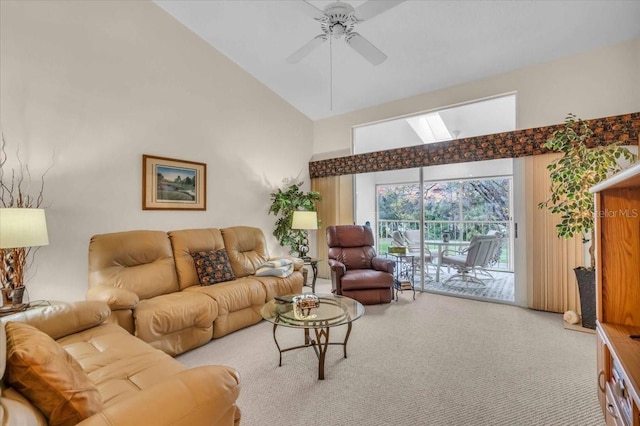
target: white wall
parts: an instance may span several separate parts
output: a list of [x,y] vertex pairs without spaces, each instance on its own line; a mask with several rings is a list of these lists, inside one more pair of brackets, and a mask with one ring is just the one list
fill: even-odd
[[[498,97],[435,110],[451,135],[451,139],[458,138],[466,138],[515,130],[516,116],[516,98],[515,93]],[[357,154],[425,144],[409,122],[429,114],[422,113],[354,127],[353,132],[353,154]]]
[[[309,186],[307,163],[312,156],[312,122],[151,2],[136,1],[91,1],[84,2],[0,1],[0,123],[12,166],[17,150],[36,178],[53,161],[53,167],[46,177],[45,198],[50,244],[38,251],[36,261],[37,272],[26,285],[31,299],[84,300],[87,284],[87,249],[91,235],[133,229],[173,229],[246,225],[261,227],[269,239],[270,249],[276,256],[281,250],[271,234],[275,217],[267,215],[270,191],[299,176]],[[207,210],[203,212],[143,211],[141,207],[141,154],[170,157],[207,163]]]
[[517,130],[562,123],[567,113],[573,112],[583,119],[588,119],[640,111],[640,37],[630,41],[605,48],[595,50],[465,84],[400,100],[338,116],[314,122],[314,154],[320,159],[320,153],[351,149],[352,127],[435,109],[512,92],[517,93]]

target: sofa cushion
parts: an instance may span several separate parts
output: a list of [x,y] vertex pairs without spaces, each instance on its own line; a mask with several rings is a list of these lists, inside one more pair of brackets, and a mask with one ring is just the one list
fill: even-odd
[[235,276],[233,271],[230,265],[228,256],[226,250],[222,248],[223,249],[196,252],[192,254],[194,261],[197,274],[201,285],[206,286],[222,282],[234,280]]
[[158,383],[187,369],[188,368],[162,351],[153,349],[150,345],[131,335],[116,324],[103,324],[97,327],[60,339],[56,342],[76,359],[100,393],[105,409],[124,401],[130,400],[136,394]]
[[175,267],[177,274],[179,286],[181,290],[191,286],[199,285],[200,283],[196,271],[192,254],[196,252],[221,249],[225,247],[221,232],[218,228],[199,228],[195,229],[176,230],[168,232],[172,248],[175,261]]
[[181,293],[190,294],[196,297],[203,298],[203,293],[216,302],[218,309],[218,314],[213,325],[213,337],[217,338],[236,330],[262,321],[260,310],[266,301],[266,291],[261,282],[252,277],[247,277],[210,286],[193,286],[186,289]]
[[[189,292],[181,291],[141,301],[135,309],[135,335],[152,346],[171,355],[175,355],[206,343],[212,338],[213,324],[218,318],[218,304],[211,298]],[[189,288],[211,288],[226,284],[222,283],[217,285],[205,287],[195,286]]]
[[145,299],[179,290],[171,243],[167,234],[161,231],[138,230],[96,235],[92,237],[89,246],[89,286],[108,286],[127,289],[137,294],[140,299]]
[[363,269],[359,269],[355,270],[350,270],[346,272],[341,281],[342,285],[342,290],[350,290],[383,289],[389,289],[393,284],[393,277],[390,273],[373,270]]
[[302,293],[303,283],[304,278],[301,271],[294,271],[291,275],[285,278],[269,276],[256,276],[255,279],[261,282],[266,292],[266,302],[277,296],[281,296]]
[[6,323],[7,344],[7,381],[17,390],[27,397],[49,420],[49,425],[74,425],[86,418],[102,410],[102,401],[99,393],[82,369],[78,362],[49,336],[28,324],[10,322]]
[[241,226],[235,226],[221,229],[224,244],[228,254],[232,268],[237,278],[247,277],[255,274],[257,268],[270,259],[264,234],[261,229],[253,227]]

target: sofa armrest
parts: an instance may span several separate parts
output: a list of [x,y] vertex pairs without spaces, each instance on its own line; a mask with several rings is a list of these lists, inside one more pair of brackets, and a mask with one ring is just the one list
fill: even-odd
[[101,426],[130,425],[134,424],[159,426],[168,425],[176,426],[209,425],[229,426],[239,424],[240,412],[235,403],[239,395],[240,387],[238,373],[230,367],[207,365],[183,371],[139,392],[132,396],[106,408],[80,423],[81,426]]
[[294,264],[294,270],[297,271],[302,269],[304,265],[304,260],[300,258],[294,257],[295,258],[290,258],[293,260]]
[[80,301],[76,302],[54,302],[49,306],[42,308],[29,310],[3,317],[3,321],[13,321],[26,323],[35,327],[47,334],[55,340],[96,326],[102,323],[109,318],[111,311],[105,303],[97,301]]
[[135,292],[126,289],[109,286],[96,285],[89,288],[86,296],[87,300],[92,300],[101,301],[107,304],[111,310],[119,310],[134,309],[139,301],[139,297]]
[[393,274],[394,273],[395,263],[393,260],[377,256],[377,257],[372,258],[372,265],[375,270],[386,272]]

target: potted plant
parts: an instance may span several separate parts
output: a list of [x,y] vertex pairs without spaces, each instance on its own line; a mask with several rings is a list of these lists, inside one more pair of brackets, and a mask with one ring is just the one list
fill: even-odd
[[[550,172],[550,198],[538,204],[538,208],[547,208],[562,219],[556,226],[557,236],[563,238],[581,237],[584,244],[594,240],[594,195],[588,190],[622,168],[619,161],[623,159],[634,163],[638,157],[624,147],[620,146],[620,142],[590,148],[590,140],[595,136],[588,124],[571,113],[566,116],[563,128],[554,132],[551,138],[546,141],[544,147],[550,150],[561,153],[561,157],[551,162],[547,167]],[[579,288],[583,327],[595,329],[595,266],[594,247],[592,243],[589,248],[590,262],[588,267],[574,268]]]
[[[0,209],[14,209],[18,208],[33,209],[42,208],[43,201],[44,177],[50,168],[45,171],[40,178],[40,184],[33,193],[28,192],[32,186],[31,174],[27,165],[22,163],[18,155],[17,161],[18,165],[17,169],[8,169],[7,163],[8,158],[4,136],[0,134]],[[0,288],[4,305],[20,305],[25,290],[26,272],[33,258],[38,247],[13,247],[0,249]]]
[[285,191],[279,189],[271,194],[271,205],[268,212],[278,217],[275,223],[275,227],[273,234],[278,240],[281,246],[290,248],[289,254],[300,253],[299,247],[303,245],[307,237],[307,232],[304,230],[291,228],[292,224],[293,212],[299,210],[316,211],[315,203],[323,198],[318,191],[303,192],[300,188],[303,182],[291,184]]

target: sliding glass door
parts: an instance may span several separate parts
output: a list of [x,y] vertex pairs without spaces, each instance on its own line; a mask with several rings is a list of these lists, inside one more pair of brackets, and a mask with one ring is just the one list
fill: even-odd
[[[514,159],[505,159],[480,162],[460,163],[354,175],[354,218],[356,223],[370,223],[374,228],[378,252],[400,261],[405,261],[390,254],[390,247],[407,246],[407,257],[419,265],[413,269],[412,279],[419,290],[514,303],[514,268],[513,189]],[[453,139],[466,138],[514,130],[516,125],[516,94],[508,94],[353,128],[353,154],[440,142]],[[480,267],[456,268],[454,263],[442,264],[444,256],[466,256],[466,250],[473,252],[472,239],[493,239],[491,250],[496,250]],[[456,274],[463,276],[462,285],[454,279]],[[469,282],[481,282],[471,290]]]
[[[460,164],[457,171],[449,168],[448,173],[433,168],[415,169],[364,174],[354,176],[357,223],[370,223],[373,227],[378,253],[398,261],[398,269],[406,272],[408,262],[412,265],[411,279],[417,290],[510,303],[514,303],[512,194],[511,159],[498,162]],[[500,241],[491,257],[481,269],[469,271],[475,275],[481,275],[482,286],[471,287],[459,284],[454,278],[460,271],[442,264],[442,256],[463,256],[475,236],[498,236]],[[452,179],[451,175],[460,175],[465,167],[464,175],[476,177],[465,179]],[[500,172],[499,176],[489,175],[487,171]],[[397,256],[398,246],[406,256]],[[430,180],[440,175],[442,180]]]

